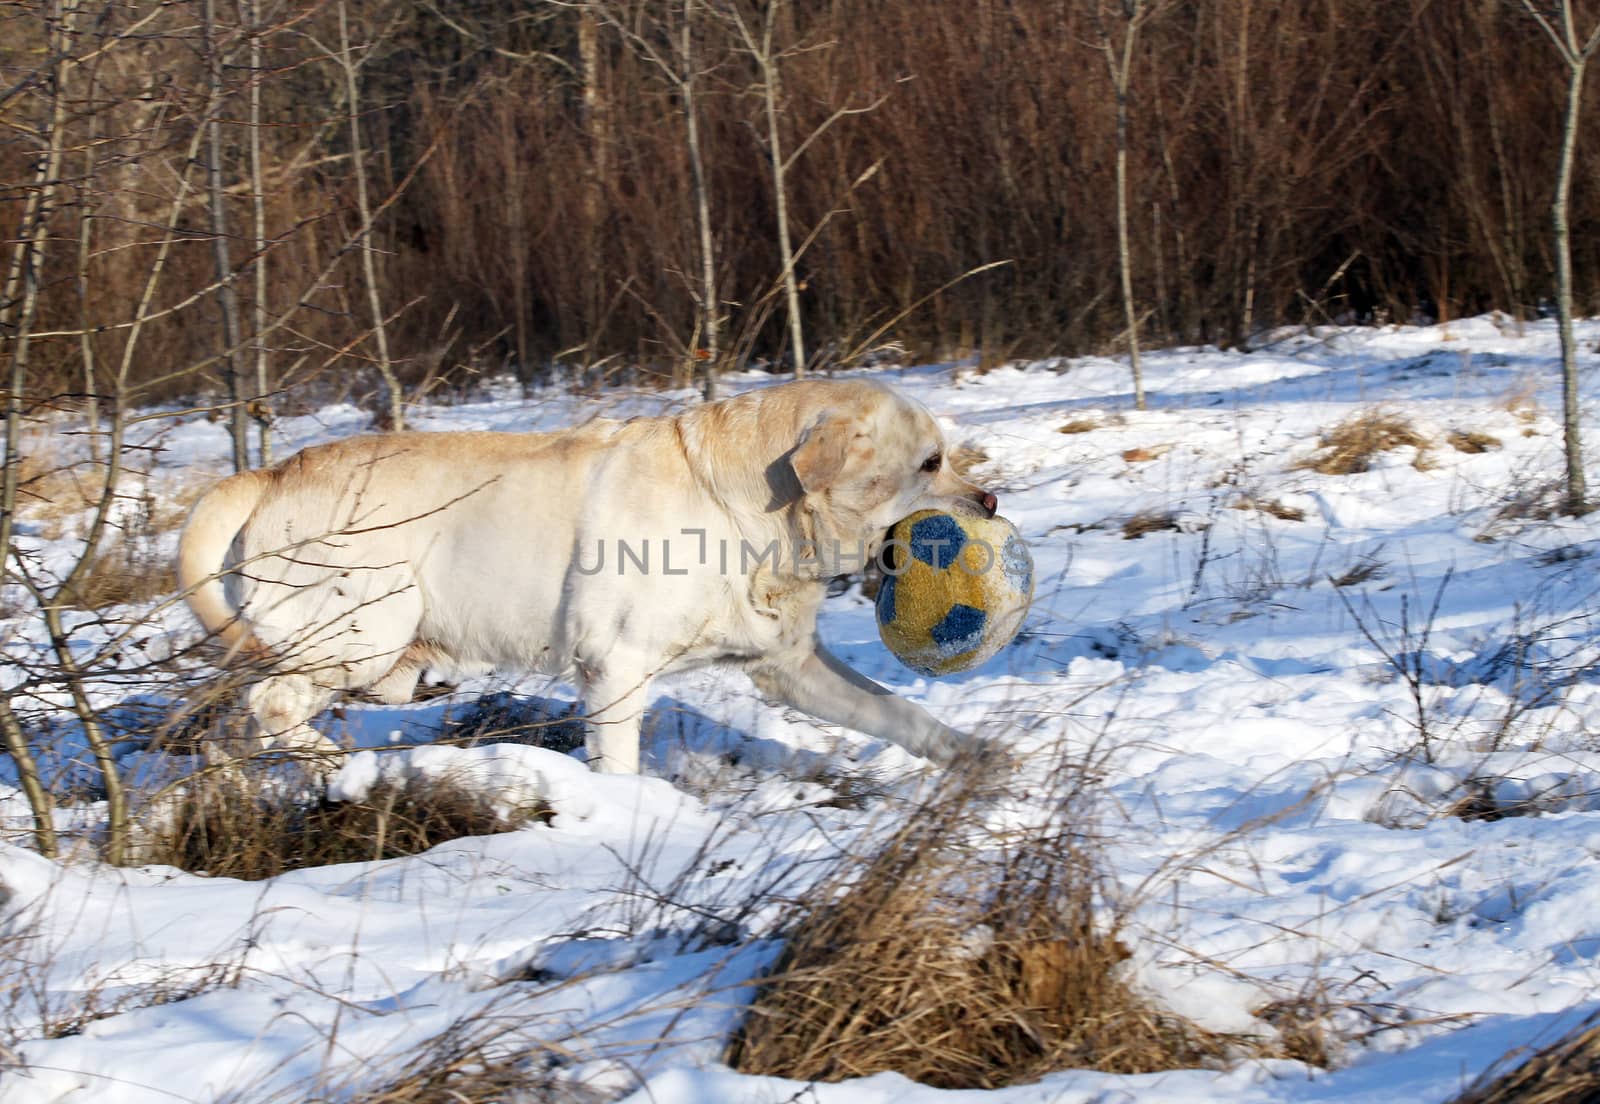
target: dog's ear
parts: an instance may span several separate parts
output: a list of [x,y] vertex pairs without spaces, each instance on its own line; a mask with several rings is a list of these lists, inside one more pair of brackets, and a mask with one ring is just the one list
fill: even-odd
[[791,465],[803,493],[810,494],[823,490],[835,482],[845,465],[856,429],[854,420],[845,415],[825,415],[802,433],[800,440],[790,455]]

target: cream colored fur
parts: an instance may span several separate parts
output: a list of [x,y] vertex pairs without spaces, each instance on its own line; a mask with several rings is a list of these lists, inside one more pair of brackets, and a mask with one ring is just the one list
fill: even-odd
[[[829,556],[836,540],[847,558],[874,544],[893,521],[922,508],[992,514],[995,499],[954,474],[947,462],[922,470],[945,450],[937,423],[921,405],[876,382],[806,381],[770,387],[669,417],[599,422],[550,434],[414,433],[363,436],[305,450],[274,468],[225,479],[196,505],[181,540],[178,572],[196,617],[234,654],[250,653],[267,669],[248,697],[262,739],[281,746],[332,749],[307,722],[340,690],[364,690],[388,702],[407,702],[425,665],[450,662],[573,676],[586,702],[589,761],[600,770],[637,772],[639,727],[652,677],[712,662],[741,665],[766,695],[944,762],[973,741],[843,665],[817,640],[815,620],[833,564],[796,562],[790,551],[812,541]],[[776,542],[780,561],[759,557]]]

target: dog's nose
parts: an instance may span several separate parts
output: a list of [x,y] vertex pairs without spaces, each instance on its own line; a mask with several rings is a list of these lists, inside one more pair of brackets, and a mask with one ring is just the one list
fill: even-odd
[[978,499],[988,516],[992,517],[996,515],[998,501],[995,495],[984,491]]

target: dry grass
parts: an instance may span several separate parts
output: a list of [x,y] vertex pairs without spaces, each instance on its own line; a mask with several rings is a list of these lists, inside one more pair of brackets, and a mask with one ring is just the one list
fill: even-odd
[[[97,553],[83,574],[57,596],[61,605],[93,612],[117,605],[147,603],[176,589],[172,558],[160,539],[182,524],[191,505],[210,481],[191,481],[163,487],[159,494],[147,486],[135,497],[119,491],[99,542]],[[54,541],[87,534],[89,519],[105,489],[102,470],[92,463],[69,467],[53,465],[47,456],[43,459],[23,457],[17,514],[26,521],[39,526],[41,535]]]
[[968,477],[974,469],[991,458],[987,451],[979,446],[963,443],[951,450],[949,457],[950,466],[959,476]]
[[1499,438],[1485,432],[1466,430],[1451,430],[1447,436],[1447,442],[1458,451],[1469,454],[1479,454],[1502,448],[1502,443]]
[[1079,417],[1081,418],[1073,418],[1058,428],[1058,433],[1073,435],[1091,432],[1101,427],[1096,419]]
[[178,1003],[215,990],[237,988],[243,977],[242,966],[236,962],[225,962],[187,969],[172,969],[163,976],[142,982],[135,987],[94,987],[73,995],[73,1002],[59,1007],[41,1025],[41,1036],[47,1038],[62,1038],[80,1035],[93,1023],[135,1010]]
[[1179,526],[1175,515],[1162,511],[1143,511],[1128,518],[1123,522],[1121,528],[1124,538],[1128,540],[1140,539],[1148,533],[1164,531],[1177,531]]
[[1263,500],[1250,497],[1244,497],[1232,504],[1232,508],[1243,511],[1253,511],[1267,514],[1282,520],[1296,522],[1305,520],[1306,514],[1304,510],[1281,502],[1275,499]]
[[1161,443],[1155,445],[1130,448],[1121,453],[1121,458],[1128,463],[1140,463],[1149,462],[1160,458],[1170,452],[1175,447],[1175,443]]
[[1256,1017],[1277,1029],[1279,1035],[1275,1046],[1271,1047],[1272,1057],[1294,1060],[1325,1069],[1333,1066],[1333,1052],[1337,1043],[1327,1018],[1328,1008],[1324,1002],[1308,998],[1290,998],[1272,1002],[1253,1011]]
[[1227,1042],[1145,1002],[1118,974],[1128,951],[1098,920],[1096,873],[1090,841],[1067,833],[1079,826],[1076,816],[1062,817],[1073,829],[1010,839],[996,856],[974,845],[973,832],[980,794],[957,785],[922,808],[877,853],[853,863],[817,892],[727,1053],[727,1063],[742,1072],[830,1082],[890,1070],[933,1087],[986,1089],[1033,1081],[1053,1070],[1077,1066],[1130,1074],[1202,1065],[1222,1058]]
[[244,978],[243,961],[237,958],[189,966],[166,966],[132,984],[117,971],[90,970],[71,987],[62,988],[50,972],[58,953],[42,934],[45,929],[33,922],[38,903],[18,909],[0,936],[0,1061],[13,1054],[19,1045],[35,1039],[57,1039],[82,1035],[92,1024],[130,1011],[176,1003],[214,990],[237,988]]
[[1484,779],[1472,779],[1463,785],[1464,794],[1445,807],[1442,815],[1468,821],[1482,821],[1493,822],[1504,818],[1508,812],[1495,799],[1492,787]]
[[85,467],[61,467],[48,456],[41,457],[36,454],[22,457],[19,472],[17,512],[22,519],[41,526],[43,535],[48,539],[59,539],[66,534],[66,522],[90,509],[103,491],[103,479],[98,468],[92,471]]
[[1298,463],[1295,468],[1312,470],[1325,475],[1344,475],[1357,474],[1369,470],[1374,458],[1384,452],[1407,446],[1417,449],[1418,455],[1415,465],[1422,470],[1427,466],[1424,459],[1429,442],[1404,418],[1379,410],[1371,410],[1356,415],[1323,433],[1319,441],[1320,453]]
[[493,1019],[486,1016],[489,1025],[472,1020],[461,1021],[432,1040],[387,1079],[342,1098],[350,1104],[570,1104],[597,1099],[575,1086],[564,1086],[552,1076],[548,1066],[551,1055],[540,1050],[506,1046],[492,1027]]
[[[132,988],[100,984],[49,1003],[45,997],[46,986],[42,979],[13,974],[9,1004],[16,1006],[0,1012],[0,1018],[14,1021],[0,1031],[0,1053],[32,1039],[59,1039],[81,1035],[95,1023],[133,1011],[181,1002],[221,988],[236,988],[241,974],[235,964],[219,964],[214,967],[172,971],[169,976],[147,980]],[[16,1017],[26,1006],[30,1020],[25,1030],[15,1030]],[[40,1000],[38,1006],[28,1006],[29,1000]],[[37,972],[31,964],[26,968]]]
[[1528,372],[1519,376],[1502,397],[1499,406],[1525,423],[1531,423],[1539,417],[1539,407],[1537,395],[1542,383],[1541,377],[1535,373]]
[[598,1092],[561,1073],[571,1063],[572,1051],[540,1030],[544,1026],[518,1005],[515,992],[507,994],[455,1019],[440,1032],[416,1045],[404,1062],[363,1061],[347,1069],[326,1070],[310,1082],[267,1094],[255,1086],[242,1086],[219,1097],[219,1104],[303,1104],[307,1101],[341,1101],[347,1104],[596,1104],[615,1095]]
[[156,555],[145,541],[119,536],[113,538],[95,558],[88,569],[76,583],[64,589],[60,597],[63,604],[83,610],[99,610],[118,605],[146,603],[173,592],[177,586],[174,566],[169,557]]
[[1525,1048],[1516,1048],[1506,1054],[1474,1084],[1451,1100],[1448,1104],[1595,1104],[1600,1101],[1600,1022],[1600,1018],[1591,1015],[1566,1035],[1528,1056]]
[[1513,484],[1508,490],[1506,498],[1493,514],[1485,535],[1490,535],[1499,527],[1519,522],[1547,521],[1559,516],[1564,503],[1565,484],[1563,479],[1524,479]]
[[361,802],[334,802],[321,795],[291,792],[267,773],[234,768],[198,778],[151,830],[149,842],[140,849],[139,861],[173,866],[193,872],[253,881],[298,868],[395,858],[419,853],[451,839],[510,831],[551,816],[546,807],[529,808],[508,816],[487,796],[459,783],[442,780],[410,781],[403,785],[378,783]]
[[1333,587],[1342,588],[1360,585],[1382,577],[1387,573],[1388,565],[1375,553],[1368,553],[1339,575],[1329,577]]

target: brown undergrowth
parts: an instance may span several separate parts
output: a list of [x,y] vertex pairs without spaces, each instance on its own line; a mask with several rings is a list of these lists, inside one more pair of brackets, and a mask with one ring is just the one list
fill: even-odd
[[1080,818],[1085,790],[1076,783],[1049,826],[998,837],[983,827],[984,787],[956,780],[934,797],[873,853],[850,862],[815,893],[730,1047],[726,1061],[740,1072],[831,1082],[891,1070],[924,1084],[945,1088],[993,1088],[1035,1080],[1051,1071],[1071,1067],[1137,1073],[1210,1064],[1222,1058],[1230,1041],[1201,1029],[1138,994],[1122,976],[1121,964],[1130,956],[1100,902],[1097,847]]
[[1448,1104],[1595,1104],[1600,1101],[1600,1016],[1590,1016],[1562,1037],[1529,1055],[1525,1048],[1516,1048],[1506,1054],[1470,1087],[1450,1100]]
[[1419,450],[1414,465],[1421,469],[1427,466],[1425,458],[1429,442],[1411,423],[1396,415],[1380,410],[1368,410],[1355,415],[1322,433],[1319,439],[1319,453],[1298,463],[1296,467],[1328,475],[1357,474],[1369,470],[1375,457],[1384,452],[1407,446]]
[[251,880],[265,879],[297,868],[389,859],[419,853],[452,839],[510,831],[550,817],[550,810],[543,806],[506,812],[488,795],[463,782],[446,779],[414,779],[401,784],[380,782],[358,801],[333,801],[310,785],[293,788],[280,776],[254,768],[230,767],[197,778],[160,814],[140,855],[141,861],[173,866],[193,872]]

